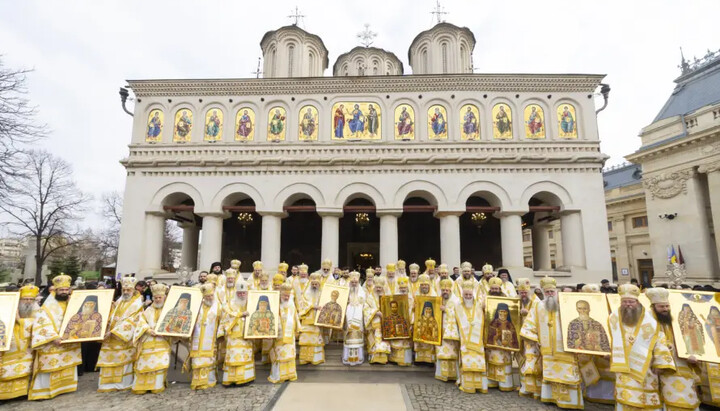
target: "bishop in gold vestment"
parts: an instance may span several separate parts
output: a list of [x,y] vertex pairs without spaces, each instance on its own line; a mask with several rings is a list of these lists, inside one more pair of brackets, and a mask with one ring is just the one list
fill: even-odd
[[[415,360],[416,364],[421,362],[433,364],[435,363],[435,346],[426,343],[418,342],[414,342]],[[420,275],[418,281],[420,284],[418,296],[435,296],[436,294],[429,275],[424,273]]]
[[100,369],[98,392],[107,392],[130,389],[133,381],[133,367],[136,351],[135,343],[133,337],[144,307],[143,302],[143,296],[134,289],[136,279],[132,277],[124,277],[122,281],[122,295],[113,303],[105,337],[99,355],[97,365]]
[[36,314],[32,332],[31,346],[36,352],[36,359],[28,400],[50,399],[64,393],[77,391],[77,365],[82,363],[80,343],[73,343],[61,344],[60,329],[67,306],[67,301],[71,291],[71,277],[61,274],[52,279],[55,290],[45,301],[42,307]]
[[[520,338],[520,350],[516,356],[520,373],[520,382],[519,395],[524,396],[531,397],[535,399],[539,399],[542,385],[542,367],[540,354],[537,343]],[[517,290],[520,301],[519,307],[521,323],[521,329],[534,303],[531,294],[530,280],[526,278],[518,278],[518,283]]]
[[478,390],[482,393],[487,393],[488,385],[485,351],[483,341],[484,319],[484,296],[479,294],[475,297],[475,283],[470,280],[462,284],[462,299],[455,305],[455,316],[460,335],[460,377],[458,383],[459,389],[467,393],[474,393]]
[[651,312],[643,308],[638,299],[641,290],[631,284],[623,284],[617,288],[621,298],[620,310],[611,313],[609,319],[612,342],[611,369],[616,374],[615,397],[617,410],[633,409],[638,408],[656,410],[663,410],[663,405],[659,390],[658,373],[665,371],[676,371],[672,356],[666,344],[666,336]]
[[382,339],[382,313],[380,309],[380,297],[385,294],[385,288],[386,282],[384,277],[375,277],[373,294],[367,296],[363,310],[363,315],[367,344],[367,350],[370,363],[386,364],[388,361],[388,356],[391,352],[390,342]]
[[[504,349],[492,347],[486,347],[487,359],[487,374],[489,387],[494,388],[498,388],[502,391],[512,391],[515,389],[512,371],[512,352]],[[511,348],[519,348],[519,343],[516,331],[511,321],[508,305],[500,302],[497,307],[493,318],[488,327],[488,334],[487,339],[489,344]],[[493,277],[488,282],[489,286],[488,295],[507,297],[502,291],[502,280],[497,277]]]
[[325,362],[324,349],[324,341],[321,329],[315,325],[315,315],[319,307],[319,302],[321,294],[321,276],[317,271],[310,276],[310,286],[299,299],[298,314],[301,324],[299,342],[300,349],[299,358],[299,363],[317,365]]
[[348,304],[346,309],[344,335],[344,339],[342,361],[344,365],[358,365],[364,363],[364,332],[363,309],[367,297],[364,289],[360,284],[360,273],[354,271],[349,274],[349,289]]
[[140,317],[133,339],[136,345],[137,353],[134,368],[134,378],[132,389],[133,394],[158,393],[164,391],[166,384],[166,377],[170,362],[171,345],[172,341],[171,337],[160,336],[154,332],[167,295],[168,287],[160,283],[151,287],[153,298],[152,305],[146,308]]
[[560,407],[576,409],[585,407],[581,391],[581,382],[578,364],[576,356],[563,350],[563,337],[560,322],[555,279],[546,276],[540,282],[545,298],[542,302],[538,302],[533,305],[523,324],[521,331],[521,337],[532,343],[537,344],[542,357],[542,372],[541,401],[554,403]]
[[192,370],[191,389],[196,390],[201,390],[213,387],[217,384],[216,371],[216,335],[221,312],[218,304],[215,298],[214,285],[207,283],[200,287],[204,298],[203,299],[198,317],[191,338],[191,351],[188,359]]
[[8,350],[0,353],[0,401],[28,395],[29,382],[33,364],[33,353],[31,345],[32,328],[35,314],[40,308],[34,300],[40,290],[35,285],[26,285],[20,289],[20,299],[12,339]]
[[[398,339],[390,340],[391,352],[389,359],[390,362],[393,362],[400,366],[408,366],[412,365],[413,357],[413,344],[412,339],[408,338],[406,339]],[[413,310],[414,300],[412,295],[409,295],[409,281],[407,277],[401,277],[397,279],[396,295],[408,295],[408,318],[412,320],[414,314]]]
[[435,347],[436,354],[435,373],[435,378],[442,381],[453,381],[458,379],[459,342],[460,338],[455,311],[460,301],[452,292],[454,284],[452,280],[448,279],[443,279],[440,283],[440,287],[442,300],[440,308],[442,312],[442,336],[441,345]]
[[253,341],[244,339],[245,322],[248,316],[247,306],[248,298],[248,286],[244,279],[240,277],[234,284],[235,293],[223,309],[222,317],[218,332],[218,338],[225,337],[226,346],[223,368],[222,384],[226,386],[233,384],[245,384],[255,380],[255,370],[253,356]]
[[292,287],[287,284],[282,284],[280,291],[280,308],[278,328],[278,335],[273,344],[269,354],[271,365],[271,372],[268,380],[273,383],[278,383],[286,381],[295,381],[297,378],[296,363],[296,352],[295,339],[299,331],[300,325],[296,309],[291,300]]

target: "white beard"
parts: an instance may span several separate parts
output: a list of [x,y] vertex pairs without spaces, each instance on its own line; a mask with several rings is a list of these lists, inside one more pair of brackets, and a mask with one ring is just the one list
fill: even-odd
[[320,290],[318,289],[312,289],[312,287],[309,291],[309,296],[314,300],[318,298],[320,293]]
[[285,301],[281,300],[280,303],[280,308],[284,308],[283,309],[287,307],[288,305],[288,301]]
[[464,305],[467,308],[472,308],[473,306],[474,301],[471,299],[463,299]]
[[209,301],[205,299],[202,300],[204,305],[208,306],[212,306],[213,301]]
[[157,309],[162,309],[164,305],[164,302],[160,303],[153,303],[153,307]]
[[302,284],[306,284],[308,282],[308,278],[302,278],[302,276],[299,280],[300,283]]
[[247,302],[247,298],[242,298],[234,297],[233,302],[233,304],[237,307],[243,307],[245,306]]
[[124,301],[128,301],[132,298],[133,294],[129,294],[129,295],[123,293],[121,296],[122,300]]
[[547,311],[556,312],[557,312],[559,307],[558,306],[557,297],[553,296],[546,296],[544,301],[545,307]]
[[34,311],[39,308],[35,302],[27,304],[21,302],[18,307],[18,313],[20,318],[26,318],[31,317]]

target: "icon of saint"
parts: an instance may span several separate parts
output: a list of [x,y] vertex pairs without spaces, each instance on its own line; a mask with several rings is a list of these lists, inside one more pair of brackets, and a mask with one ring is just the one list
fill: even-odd
[[102,322],[103,322],[102,316],[98,311],[98,297],[95,295],[88,295],[84,300],[79,310],[70,319],[63,335],[63,340],[70,340],[92,338],[97,338],[101,337]]
[[246,337],[261,336],[271,336],[275,328],[275,317],[270,308],[270,304],[268,296],[264,295],[260,295],[255,311],[250,317],[248,332]]
[[493,345],[499,347],[503,347],[515,349],[519,349],[519,343],[516,330],[512,322],[508,305],[505,303],[498,303],[494,316],[489,325],[488,332],[488,345]]
[[174,307],[169,310],[163,319],[158,330],[161,332],[172,334],[189,334],[191,330],[192,312],[190,308],[191,304],[191,295],[188,293],[182,293],[179,298]]
[[604,329],[600,323],[590,317],[590,303],[584,300],[580,300],[576,302],[576,309],[579,316],[572,320],[569,324],[566,341],[568,348],[581,350],[594,351],[610,352],[610,345],[608,337]]
[[338,328],[342,326],[342,308],[337,301],[340,295],[339,290],[333,290],[331,293],[331,301],[327,302],[322,308],[318,316],[317,325],[325,325]]

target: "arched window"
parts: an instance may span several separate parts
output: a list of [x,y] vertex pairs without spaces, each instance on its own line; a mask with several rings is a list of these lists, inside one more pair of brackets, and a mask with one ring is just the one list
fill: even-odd
[[314,69],[315,63],[315,56],[313,52],[310,52],[308,56],[308,76],[313,76],[315,73]]
[[293,44],[288,47],[288,77],[292,77],[293,75],[294,52],[295,48]]
[[271,77],[275,77],[276,71],[276,49],[273,47],[271,54]]
[[447,51],[448,53],[447,47],[447,43],[443,42],[441,46],[442,52],[442,61],[443,73],[448,73],[448,60]]
[[428,73],[429,71],[428,60],[428,56],[427,49],[423,49],[422,54],[422,59],[421,72],[424,73]]

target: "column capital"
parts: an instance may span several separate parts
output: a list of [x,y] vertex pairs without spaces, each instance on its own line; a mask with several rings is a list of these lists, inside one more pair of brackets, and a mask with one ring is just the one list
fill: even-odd
[[700,165],[697,172],[701,173],[708,174],[720,171],[720,161],[717,161],[709,163]]
[[434,213],[434,217],[439,218],[445,217],[448,216],[460,216],[466,212],[465,210],[439,210]]
[[288,217],[288,213],[283,211],[279,211],[265,210],[267,211],[260,210],[256,210],[256,211],[260,216],[264,217],[268,216],[275,217],[284,218]]
[[380,217],[385,216],[393,216],[397,217],[401,216],[403,212],[403,208],[390,208],[386,209],[376,209],[376,216]]
[[321,217],[343,217],[344,213],[342,208],[332,207],[323,207],[321,208],[316,208],[316,210],[317,214]]
[[232,213],[225,211],[222,211],[218,212],[196,212],[197,215],[204,218],[205,217],[216,217],[224,219],[231,217]]

